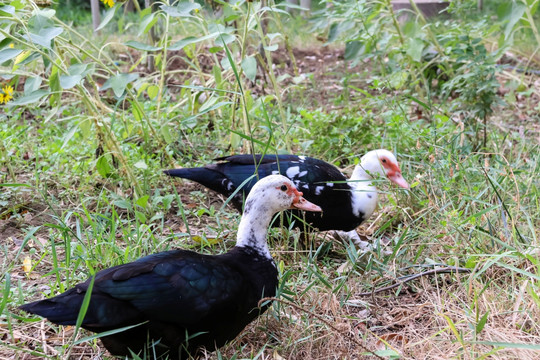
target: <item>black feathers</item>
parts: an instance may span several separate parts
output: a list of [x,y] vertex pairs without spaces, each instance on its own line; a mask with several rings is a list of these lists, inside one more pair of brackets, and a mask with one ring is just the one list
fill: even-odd
[[[167,354],[171,359],[184,358],[187,352],[194,356],[201,346],[213,351],[235,337],[245,326],[267,308],[257,309],[258,301],[263,297],[274,296],[277,283],[277,271],[272,261],[244,248],[235,248],[227,253],[216,257],[180,250],[165,252],[145,257],[134,262],[100,271],[96,275],[91,300],[82,327],[95,332],[100,332],[146,322],[132,329],[102,338],[103,343],[112,354],[125,356],[130,354],[128,348],[135,352],[151,354],[156,351],[158,355]],[[90,281],[89,280],[53,298],[22,305],[21,309],[44,317],[57,324],[74,325]],[[153,349],[146,349],[148,339],[157,343]],[[186,342],[186,336],[195,336]]]

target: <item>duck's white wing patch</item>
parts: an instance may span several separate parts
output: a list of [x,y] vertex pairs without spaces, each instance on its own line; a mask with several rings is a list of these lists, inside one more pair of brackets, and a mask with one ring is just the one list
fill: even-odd
[[300,172],[299,166],[295,166],[288,168],[286,171],[286,175],[291,179],[297,177]]

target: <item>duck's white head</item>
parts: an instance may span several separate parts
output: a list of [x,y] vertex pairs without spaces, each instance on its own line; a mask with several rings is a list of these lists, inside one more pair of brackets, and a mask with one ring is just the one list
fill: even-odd
[[376,149],[378,150],[373,150],[365,154],[361,159],[360,164],[356,167],[355,172],[358,179],[366,178],[366,174],[370,177],[374,174],[378,174],[381,176],[387,177],[390,181],[403,188],[409,189],[409,185],[403,177],[397,160],[393,153],[384,149]]
[[317,212],[322,211],[320,207],[308,201],[302,197],[303,194],[297,190],[292,181],[282,175],[270,175],[259,180],[252,188],[247,198],[244,210],[244,214],[254,211],[265,212],[270,213],[270,216],[278,212],[288,209],[298,209]]
[[319,212],[323,210],[318,206],[308,201],[302,197],[303,194],[297,190],[291,180],[281,175],[270,175],[259,180],[252,188],[246,200],[242,217],[238,230],[236,247],[249,247],[253,249],[261,255],[271,260],[271,256],[266,241],[267,230],[274,214],[287,209],[298,209]]

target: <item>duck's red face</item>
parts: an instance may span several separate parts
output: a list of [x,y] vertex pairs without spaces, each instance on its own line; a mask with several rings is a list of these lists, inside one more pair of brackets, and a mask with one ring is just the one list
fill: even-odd
[[381,156],[380,159],[381,165],[382,165],[389,180],[401,187],[409,190],[409,185],[403,177],[400,169],[398,164],[385,156]]
[[291,208],[295,208],[307,211],[317,212],[321,212],[322,210],[320,207],[308,201],[302,197],[303,193],[299,191],[293,186],[287,183],[284,183],[280,186],[275,188],[287,193],[286,194],[294,198]]

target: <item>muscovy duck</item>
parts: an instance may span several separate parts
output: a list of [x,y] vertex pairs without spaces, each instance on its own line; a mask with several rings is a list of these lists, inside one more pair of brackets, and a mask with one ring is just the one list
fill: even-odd
[[[258,309],[258,303],[261,298],[274,296],[278,281],[278,273],[266,242],[267,229],[274,213],[290,208],[321,212],[321,208],[305,200],[289,179],[280,175],[268,176],[256,184],[247,198],[243,216],[239,226],[236,246],[225,254],[214,256],[183,250],[168,251],[147,256],[136,261],[100,271],[96,273],[89,305],[82,324],[83,328],[98,333],[137,324],[141,325],[122,332],[102,337],[103,345],[114,355],[129,356],[131,350],[135,353],[144,353],[149,359],[166,355],[171,359],[187,358],[188,354],[195,357],[203,347],[210,351],[220,347],[237,336],[248,324],[268,308],[268,303]],[[74,325],[91,282],[90,279],[55,297],[26,304],[19,307],[24,311],[42,316],[54,323],[64,325]]]
[[[354,229],[371,216],[375,209],[378,201],[377,189],[373,183],[374,175],[384,176],[402,188],[408,189],[409,185],[402,176],[400,168],[394,155],[389,150],[380,149],[369,152],[362,157],[348,180],[336,167],[321,160],[304,156],[288,155],[235,155],[216,159],[218,163],[207,165],[203,167],[174,169],[163,171],[168,175],[193,180],[217,192],[229,197],[254,173],[258,176],[246,182],[231,200],[234,207],[241,211],[245,194],[249,193],[259,178],[279,173],[288,177],[303,194],[308,201],[318,204],[323,209],[322,213],[306,213],[302,215],[297,210],[291,210],[296,217],[302,219],[320,231],[335,230],[347,231],[355,241],[360,240]],[[302,228],[304,222],[296,220],[294,226]]]

